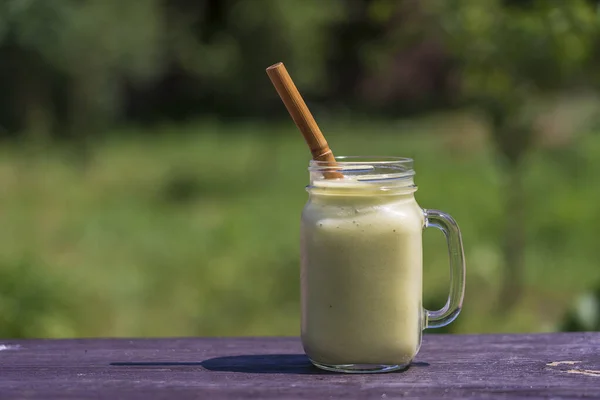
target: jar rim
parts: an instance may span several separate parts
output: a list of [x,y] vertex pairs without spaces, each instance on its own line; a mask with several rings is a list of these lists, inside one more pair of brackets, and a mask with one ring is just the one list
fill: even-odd
[[[401,191],[412,191],[416,190],[413,180],[415,173],[412,159],[404,157],[380,156],[339,156],[335,158],[336,162],[311,160],[309,164],[310,184],[307,188],[309,191],[317,189],[321,191],[325,188],[339,192],[360,192],[376,190],[394,193]],[[327,174],[334,171],[341,173],[341,177],[334,179],[327,179]]]
[[311,160],[308,169],[311,173],[325,173],[335,171],[340,172],[345,175],[353,176],[357,177],[362,176],[361,180],[367,179],[368,180],[373,179],[380,180],[385,175],[389,179],[395,179],[415,176],[412,158],[385,156],[335,156],[336,162]]

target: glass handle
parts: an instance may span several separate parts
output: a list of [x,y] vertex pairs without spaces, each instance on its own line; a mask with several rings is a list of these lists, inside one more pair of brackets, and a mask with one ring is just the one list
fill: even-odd
[[464,296],[465,286],[465,277],[466,271],[461,233],[459,228],[455,220],[450,215],[438,210],[423,210],[425,219],[425,228],[430,227],[434,227],[442,231],[446,238],[448,248],[450,267],[450,291],[448,299],[446,303],[442,309],[434,311],[425,310],[424,328],[439,328],[447,325],[456,319],[461,310]]

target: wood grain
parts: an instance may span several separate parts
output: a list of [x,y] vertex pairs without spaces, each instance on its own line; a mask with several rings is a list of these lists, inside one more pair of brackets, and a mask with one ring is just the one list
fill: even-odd
[[[314,160],[327,162],[327,165],[335,166],[337,164],[334,155],[316,122],[285,67],[283,63],[277,63],[265,69],[276,90],[293,120],[301,132],[310,150]],[[335,171],[328,171],[324,173],[326,179],[333,179],[343,177],[342,173]]]
[[404,398],[434,399],[457,398],[467,399],[598,398],[600,394],[600,333],[567,333],[560,334],[512,335],[425,335],[423,346],[414,365],[404,372],[375,375],[346,375],[323,372],[312,367],[302,352],[299,340],[295,338],[191,338],[159,339],[0,340],[0,398],[63,399],[105,398],[110,399],[184,399],[191,398],[224,399],[256,398],[269,399],[303,399],[342,398],[381,399]]

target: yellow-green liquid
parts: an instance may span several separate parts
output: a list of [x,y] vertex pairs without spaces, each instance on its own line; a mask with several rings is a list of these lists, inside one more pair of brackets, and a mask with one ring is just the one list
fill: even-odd
[[411,193],[400,195],[383,195],[375,193],[353,196],[345,191],[328,190],[321,194],[313,193],[303,212],[301,231],[302,342],[306,353],[313,361],[328,365],[359,364],[379,364],[400,365],[409,363],[416,354],[420,345],[422,325],[422,243],[423,213]]

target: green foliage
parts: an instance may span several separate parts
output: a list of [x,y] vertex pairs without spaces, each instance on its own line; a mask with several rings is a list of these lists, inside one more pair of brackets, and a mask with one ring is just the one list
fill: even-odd
[[[60,87],[34,105],[58,120],[62,111],[53,109],[55,97],[66,101],[67,120],[71,130],[82,131],[101,123],[108,125],[123,111],[124,89],[147,87],[174,76],[181,77],[183,88],[173,94],[172,102],[195,112],[228,112],[237,115],[270,115],[274,93],[264,79],[264,68],[277,61],[284,61],[293,74],[296,83],[309,98],[330,100],[335,104],[356,104],[375,113],[379,108],[397,111],[394,96],[405,96],[405,109],[415,102],[423,103],[422,109],[446,103],[450,90],[453,99],[478,105],[515,141],[523,138],[513,132],[523,130],[535,110],[529,110],[530,98],[572,85],[595,85],[600,81],[597,46],[600,26],[598,14],[591,1],[531,1],[526,7],[510,5],[500,0],[456,0],[419,2],[411,0],[288,0],[262,0],[259,7],[254,0],[155,0],[139,1],[103,0],[7,0],[0,4],[0,49],[12,48],[7,54],[0,54],[23,70],[34,70],[6,83],[17,93],[32,91],[22,88],[28,75],[43,75],[30,84],[43,92],[56,85]],[[429,69],[415,80],[424,80],[428,83],[412,86],[414,69]],[[160,98],[170,95],[159,90],[151,95]],[[387,93],[379,101],[372,91]],[[21,57],[11,46],[32,57]],[[452,79],[451,62],[455,65],[456,79]],[[23,101],[36,103],[36,94]],[[15,105],[14,113],[28,113]],[[455,81],[451,90],[448,81]]]
[[[401,92],[392,82],[412,79],[410,71],[431,66],[409,59],[420,49],[432,55],[438,74],[453,76],[456,104],[477,106],[492,124],[492,139],[481,153],[455,158],[440,147],[440,136],[425,135],[429,128],[401,136],[390,123],[340,124],[327,133],[338,154],[374,153],[416,156],[423,170],[419,195],[423,202],[453,212],[464,228],[469,258],[474,260],[470,275],[471,316],[462,317],[455,329],[459,331],[530,330],[555,325],[559,315],[539,316],[533,309],[554,300],[559,314],[577,290],[587,289],[585,281],[564,277],[564,265],[573,265],[581,275],[596,277],[594,240],[600,220],[595,201],[600,194],[593,182],[600,152],[596,136],[550,154],[534,148],[534,131],[545,102],[557,92],[578,87],[596,89],[600,81],[600,17],[593,1],[409,0],[261,0],[203,0],[7,0],[0,2],[0,55],[9,74],[0,75],[0,123],[4,126],[7,114],[17,114],[23,133],[67,132],[81,146],[73,153],[87,159],[90,140],[122,112],[125,89],[148,87],[154,100],[203,113],[226,110],[230,115],[272,116],[276,97],[263,69],[275,61],[284,61],[307,98],[365,106],[370,100],[361,98],[373,76],[384,82],[372,91]],[[2,336],[63,335],[230,334],[297,333],[297,219],[291,211],[301,208],[306,154],[292,126],[202,125],[189,128],[196,136],[112,139],[94,149],[97,155],[85,176],[62,155],[66,148],[49,148],[45,156],[26,156],[13,147],[0,160],[0,181],[4,184],[1,240],[0,294],[6,293]],[[521,273],[510,284],[525,281],[524,306],[502,321],[492,317],[490,293],[497,293],[503,240],[516,261],[503,263]],[[434,83],[409,95],[409,103],[425,97],[426,109],[445,94]],[[151,85],[174,77],[182,79],[175,95]],[[445,292],[445,284],[435,272],[426,289]],[[433,271],[444,271],[446,259],[436,256],[428,262]],[[74,290],[59,270],[85,288],[84,293]],[[504,177],[492,160],[499,153],[505,162]],[[57,291],[73,296],[67,302]],[[525,201],[536,206],[525,212]],[[557,301],[547,294],[560,293]]]
[[[251,107],[266,98],[272,97],[272,88],[264,84],[265,68],[278,61],[284,61],[290,70],[294,71],[294,80],[304,91],[321,94],[329,89],[327,81],[327,53],[334,39],[329,31],[333,24],[345,17],[341,0],[329,0],[325,8],[320,0],[287,1],[265,0],[258,5],[254,0],[241,0],[233,2],[224,2],[218,28],[210,32],[208,28],[216,23],[201,13],[187,15],[182,11],[170,14],[172,34],[170,44],[174,48],[176,60],[190,73],[204,83],[204,91],[219,99],[227,96],[229,104],[240,104],[240,99],[252,98],[252,102],[244,107]],[[190,34],[198,24],[205,33],[200,35]]]
[[470,0],[453,0],[435,3],[441,5],[439,11],[441,24],[444,34],[440,37],[448,42],[450,51],[461,61],[463,85],[466,96],[477,98],[499,98],[508,103],[528,91],[560,89],[578,79],[582,79],[589,70],[593,47],[597,42],[600,31],[599,18],[595,8],[588,1],[578,0],[566,2],[558,1],[536,1],[532,7],[514,8],[503,6],[499,0],[474,1]]
[[524,225],[527,217],[524,190],[522,185],[523,161],[533,148],[536,119],[540,117],[539,99],[561,90],[579,86],[597,86],[597,61],[594,50],[600,43],[600,16],[592,3],[584,0],[565,1],[532,1],[524,6],[509,5],[499,0],[448,0],[428,3],[428,11],[436,15],[441,31],[440,37],[458,64],[460,93],[463,100],[482,110],[493,127],[492,133],[495,145],[507,171],[506,200],[506,224],[504,242],[504,256],[506,271],[500,302],[507,306],[522,293],[522,277],[525,266],[525,254]]
[[[297,335],[299,328],[299,215],[306,198],[308,152],[293,125],[244,124],[226,125],[205,123],[182,127],[168,126],[148,132],[117,131],[97,147],[96,157],[85,172],[66,162],[62,147],[51,147],[23,163],[18,147],[3,146],[0,154],[1,212],[0,217],[0,297],[0,336],[50,336]],[[503,227],[501,173],[490,157],[492,149],[489,142],[477,151],[458,149],[451,151],[444,144],[448,138],[437,133],[462,129],[442,119],[437,123],[358,121],[320,122],[337,154],[370,154],[411,156],[416,160],[419,205],[451,212],[462,228],[468,265],[467,294],[462,315],[449,329],[455,332],[526,332],[556,329],[573,298],[600,278],[596,252],[600,212],[598,208],[600,135],[587,135],[570,150],[551,155],[536,151],[523,178],[527,199],[537,206],[528,211],[525,293],[517,308],[502,318],[493,311],[502,273],[500,240]],[[439,232],[427,230],[425,234],[424,306],[433,309],[441,307],[447,294],[448,267],[444,239]],[[559,154],[561,162],[571,157],[586,161],[570,174],[557,165]]]
[[72,307],[66,295],[75,292],[54,275],[58,271],[47,271],[48,266],[28,260],[12,263],[3,260],[0,264],[0,337],[39,337],[69,334],[69,321],[73,316]]
[[[0,45],[3,37],[9,40],[27,54],[35,56],[22,59],[18,68],[33,71],[26,75],[39,75],[41,70],[45,77],[17,77],[16,84],[27,85],[23,80],[36,79],[30,88],[17,87],[20,96],[31,96],[25,99],[29,108],[39,108],[41,113],[58,114],[52,105],[50,89],[53,83],[46,78],[64,76],[68,78],[66,91],[69,104],[68,130],[75,137],[81,136],[86,131],[99,131],[121,111],[121,89],[124,81],[137,84],[153,79],[161,72],[166,48],[164,22],[162,18],[162,3],[158,0],[124,2],[117,0],[89,0],[83,1],[61,0],[54,1],[34,0],[8,0],[2,4],[4,8],[0,22]],[[35,125],[40,128],[36,121],[25,121],[25,125]],[[40,118],[37,113],[24,118]],[[40,98],[39,93],[46,93]]]
[[[590,75],[596,70],[593,48],[600,42],[600,17],[593,5],[584,0],[564,1],[534,1],[529,7],[507,7],[499,0],[452,0],[435,3],[442,31],[440,38],[447,43],[448,48],[459,63],[462,92],[466,99],[473,101],[482,106],[499,128],[502,134],[508,134],[512,129],[503,129],[505,124],[521,125],[516,130],[527,131],[535,112],[529,105],[535,97],[578,84],[589,84]],[[522,132],[503,141],[519,142],[518,137],[528,133]],[[522,141],[511,147],[527,147],[528,143]],[[504,149],[511,157],[510,149]]]
[[63,71],[68,73],[79,74],[85,72],[91,75],[102,73],[122,74],[123,77],[134,77],[140,79],[153,76],[159,71],[161,56],[161,41],[164,34],[160,15],[161,9],[159,0],[151,0],[140,2],[123,2],[116,0],[88,0],[80,2],[63,0],[49,2],[41,0],[7,0],[5,7],[7,8],[6,23],[13,32],[19,44],[41,54],[46,61]]
[[[286,1],[264,0],[259,6],[252,0],[213,2],[150,0],[139,1],[103,0],[55,0],[6,0],[0,7],[0,46],[15,46],[33,57],[14,60],[21,69],[37,68],[49,75],[50,79],[38,79],[33,85],[47,91],[61,78],[61,88],[48,96],[67,98],[67,131],[73,131],[75,137],[88,130],[96,131],[109,125],[123,110],[124,89],[153,83],[164,76],[166,67],[184,74],[190,81],[190,97],[207,98],[213,108],[237,109],[241,113],[273,98],[273,91],[265,82],[264,68],[282,59],[294,73],[295,81],[308,92],[323,94],[329,90],[327,79],[327,55],[335,40],[330,31],[332,26],[346,17],[342,0],[330,0],[324,8],[319,0]],[[42,99],[35,105],[56,117],[60,114],[49,99]],[[25,92],[19,86],[25,78],[18,77],[11,85],[17,85],[15,92]],[[33,103],[37,99],[29,97],[24,102]],[[37,116],[24,115],[25,119]]]

